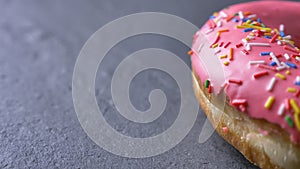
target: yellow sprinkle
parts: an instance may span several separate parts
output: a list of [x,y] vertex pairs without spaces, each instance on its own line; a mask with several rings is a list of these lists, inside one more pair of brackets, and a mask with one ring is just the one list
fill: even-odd
[[264,33],[264,36],[272,36],[272,33]]
[[246,23],[249,24],[253,21],[250,20],[247,20]]
[[218,12],[214,12],[213,15],[213,16],[217,17],[215,16],[218,16]]
[[299,118],[300,114],[300,113],[295,113],[294,116],[295,123],[298,131],[300,132],[300,116]]
[[288,40],[289,43],[293,45],[295,44],[295,42],[290,40]]
[[280,40],[284,39],[282,37],[278,37],[279,41]]
[[218,44],[214,44],[213,46],[212,44],[212,48],[214,48],[218,47]]
[[286,78],[285,76],[279,73],[276,73],[275,76],[283,80],[287,79]]
[[241,25],[236,25],[236,28],[242,29],[247,28],[251,28],[249,26]]
[[266,101],[264,107],[267,109],[271,109],[272,106],[275,100],[274,96],[269,96],[268,100]]
[[299,52],[300,50],[298,47],[293,48]]
[[219,32],[217,32],[217,36],[220,36],[222,34]]
[[250,32],[249,34],[250,36],[254,36],[256,35],[252,32]]
[[290,99],[290,103],[293,109],[294,109],[294,113],[297,114],[298,113],[299,115],[300,111],[300,110],[298,106],[296,101],[294,99]]
[[264,28],[259,26],[255,26],[247,24],[242,25],[245,26],[249,26],[247,27],[252,28],[262,30],[268,33],[269,32],[273,31],[272,30],[271,28]]
[[297,90],[297,89],[289,87],[287,88],[287,92],[295,93]]
[[220,59],[228,58],[227,57],[226,53],[225,55],[220,56]]
[[251,39],[248,37],[246,37],[245,40],[248,41]]
[[290,70],[287,70],[285,73],[288,75],[292,74],[291,73]]
[[230,62],[226,61],[222,63],[226,66],[230,65],[229,64],[229,63]]
[[275,34],[280,34],[278,30],[278,29],[275,28],[274,31],[277,33]]

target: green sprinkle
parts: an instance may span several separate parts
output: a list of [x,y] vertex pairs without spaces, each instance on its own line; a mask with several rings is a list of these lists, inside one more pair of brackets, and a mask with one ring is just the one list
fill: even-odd
[[205,88],[208,88],[210,84],[210,81],[208,80],[206,80],[205,84]]
[[234,16],[239,16],[239,14],[237,13],[235,13]]
[[287,116],[286,114],[285,119],[290,127],[293,127],[294,125],[292,120],[290,116],[288,114]]
[[261,23],[262,27],[265,28],[266,28],[265,24]]

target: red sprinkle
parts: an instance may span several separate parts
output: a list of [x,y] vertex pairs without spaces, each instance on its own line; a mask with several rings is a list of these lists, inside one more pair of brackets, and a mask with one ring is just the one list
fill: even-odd
[[225,48],[227,48],[231,43],[232,42],[228,42],[224,47]]
[[209,27],[211,28],[215,28],[217,26],[215,22],[213,20],[209,20],[208,23]]
[[261,68],[268,69],[269,70],[276,71],[276,68],[269,66],[261,64],[259,64],[258,67]]
[[288,111],[289,110],[291,109],[290,100],[290,99],[286,99],[284,103],[285,103],[285,107]]
[[219,39],[220,41],[220,36],[217,36],[216,40],[213,42],[211,46],[215,45],[214,44],[218,43]]
[[291,48],[287,46],[284,46],[284,49],[298,54],[300,53],[294,49]]
[[213,88],[210,84],[208,88],[208,93],[212,93],[212,90]]
[[221,42],[219,46],[220,47],[222,47],[224,43],[225,42]]
[[240,51],[246,55],[250,54],[249,53],[247,50],[243,49],[244,50]]
[[256,79],[258,78],[269,74],[268,71],[264,71],[256,73],[252,76]]
[[229,79],[228,82],[230,83],[234,83],[240,85],[242,85],[243,82],[241,80],[235,79]]
[[272,38],[270,41],[270,43],[274,43],[278,37],[279,35],[276,33]]
[[299,88],[295,94],[296,97],[299,97],[300,93],[300,92]]
[[247,105],[247,100],[245,99],[235,99],[230,103],[234,106],[245,105]]
[[227,127],[223,127],[222,129],[224,133],[227,133],[228,132],[228,128]]
[[237,43],[236,48],[242,47],[244,45],[241,43],[239,44],[238,45]]
[[284,57],[280,54],[275,56],[277,57],[278,58]]

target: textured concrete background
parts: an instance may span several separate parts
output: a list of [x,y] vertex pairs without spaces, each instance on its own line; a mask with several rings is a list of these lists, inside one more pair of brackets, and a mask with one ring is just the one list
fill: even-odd
[[[113,20],[128,14],[150,11],[170,13],[184,18],[198,26],[202,25],[211,13],[238,1],[201,1],[197,0],[189,1],[181,0],[176,2],[172,0],[132,0],[128,1],[106,0],[64,0],[50,0],[46,1],[32,0],[23,1],[3,0],[0,3],[0,141],[0,168],[257,168],[251,164],[237,151],[215,133],[206,143],[201,144],[197,142],[202,125],[205,119],[204,113],[200,111],[195,125],[187,137],[177,146],[164,154],[154,157],[143,159],[131,159],[119,157],[104,151],[88,138],[82,129],[76,117],[73,106],[71,92],[72,73],[77,56],[85,41],[100,27]],[[136,109],[145,110],[150,106],[147,98],[151,89],[160,88],[165,91],[168,101],[164,114],[156,121],[145,126],[133,123],[123,118],[116,110],[112,102],[110,94],[110,81],[114,70],[118,63],[132,52],[145,48],[155,47],[168,50],[182,57],[185,62],[190,65],[186,52],[188,48],[176,40],[164,37],[152,35],[134,36],[120,43],[110,51],[104,60],[104,64],[98,71],[96,86],[96,91],[98,103],[106,119],[117,131],[131,136],[144,137],[156,135],[170,126],[176,117],[180,101],[179,90],[174,80],[165,73],[155,70],[151,70],[140,73],[131,84],[130,96]]]

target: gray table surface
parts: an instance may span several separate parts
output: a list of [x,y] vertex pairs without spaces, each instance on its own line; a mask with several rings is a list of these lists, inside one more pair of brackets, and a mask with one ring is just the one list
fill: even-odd
[[[117,156],[104,150],[93,142],[82,129],[76,116],[72,100],[72,75],[76,59],[80,50],[89,37],[97,30],[109,22],[122,16],[138,12],[163,12],[173,14],[183,18],[200,27],[212,13],[238,1],[204,1],[194,0],[190,1],[156,0],[130,0],[126,1],[108,0],[50,0],[46,1],[30,0],[25,1],[3,0],[0,3],[0,141],[0,168],[257,168],[250,163],[236,150],[215,133],[205,144],[199,144],[197,140],[203,123],[206,118],[202,110],[200,110],[195,125],[182,142],[172,149],[158,156],[141,159],[133,159]],[[174,79],[159,71],[151,70],[139,74],[131,84],[130,96],[135,107],[140,110],[146,110],[149,106],[147,99],[150,91],[156,88],[160,88],[164,91],[169,99],[163,116],[153,123],[144,127],[140,124],[135,124],[126,120],[118,113],[113,104],[110,93],[110,84],[112,75],[118,63],[128,55],[140,49],[153,47],[166,49],[182,57],[183,61],[190,65],[189,59],[186,53],[188,47],[173,39],[154,35],[140,35],[123,41],[113,48],[104,59],[104,64],[98,71],[96,82],[96,95],[99,106],[108,122],[119,132],[133,136],[140,136],[145,137],[160,133],[170,126],[175,119],[179,101],[179,89],[174,83]]]

